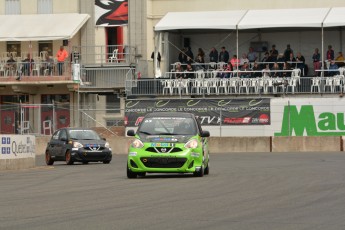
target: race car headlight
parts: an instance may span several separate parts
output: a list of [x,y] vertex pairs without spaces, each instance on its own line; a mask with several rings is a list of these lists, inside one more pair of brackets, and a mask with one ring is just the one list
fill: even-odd
[[110,148],[109,142],[106,142],[105,144],[105,148]]
[[73,147],[76,148],[82,148],[83,146],[81,143],[77,142],[73,142]]
[[198,141],[195,139],[193,139],[189,141],[185,144],[185,146],[183,147],[188,148],[197,148],[198,146]]
[[138,139],[134,140],[132,143],[132,147],[137,148],[141,148],[145,145]]

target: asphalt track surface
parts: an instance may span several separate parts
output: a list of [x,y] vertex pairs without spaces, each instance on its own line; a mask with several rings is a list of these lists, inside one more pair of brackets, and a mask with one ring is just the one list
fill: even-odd
[[66,229],[175,229],[229,229],[282,230],[289,229],[336,230],[345,229],[345,153],[231,153],[211,155],[210,175],[199,178],[176,174],[149,174],[146,178],[134,179],[127,179],[125,173],[126,155],[115,155],[110,165],[98,163],[68,166],[63,163],[57,163],[50,167],[44,165],[43,156],[37,156],[37,168],[26,170],[0,172],[0,229],[23,229],[27,230]]

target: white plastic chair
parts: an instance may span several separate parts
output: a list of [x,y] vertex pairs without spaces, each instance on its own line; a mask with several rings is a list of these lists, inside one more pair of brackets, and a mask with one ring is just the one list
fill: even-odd
[[325,80],[324,89],[323,89],[325,93],[327,88],[328,89],[329,88],[331,93],[335,92],[334,91],[333,82],[333,77],[326,77]]
[[118,49],[114,49],[114,50],[111,57],[109,57],[109,62],[113,62],[118,63],[118,56],[117,58],[118,53]]
[[315,89],[317,89],[317,92],[321,93],[320,92],[321,78],[319,77],[314,77],[316,78],[312,78],[311,90],[311,94],[314,90]]
[[32,73],[32,75],[33,77],[35,72],[36,74],[39,78],[40,74],[40,70],[41,64],[36,62],[35,62],[33,66]]
[[230,93],[234,92],[236,95],[238,91],[238,78],[230,78],[228,85],[228,93]]
[[218,91],[218,79],[216,78],[210,78],[212,79],[208,79],[207,86],[207,93],[208,95],[212,93],[213,92],[217,94],[217,95],[219,94]]
[[228,86],[229,80],[227,79],[221,79],[219,80],[218,93],[224,92],[224,94],[228,94]]

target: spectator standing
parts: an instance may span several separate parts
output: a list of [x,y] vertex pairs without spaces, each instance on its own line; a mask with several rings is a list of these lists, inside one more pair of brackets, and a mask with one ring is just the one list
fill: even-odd
[[223,62],[228,63],[230,57],[229,56],[229,52],[225,49],[224,45],[221,49],[221,52],[219,54],[219,62]]
[[269,62],[269,52],[265,52],[264,56],[261,60],[262,64],[261,65],[261,69],[263,69],[267,66],[265,65],[269,63],[266,62]]
[[287,48],[285,49],[284,54],[285,61],[289,61],[290,55],[292,52],[293,54],[293,51],[290,46],[290,44],[287,44]]
[[332,45],[329,45],[328,48],[326,55],[326,59],[329,60],[334,60],[334,50],[332,49]]
[[57,64],[59,77],[60,76],[63,74],[63,68],[65,60],[68,58],[68,53],[64,48],[64,46],[60,46],[60,48],[57,53],[56,55],[58,63]]
[[270,51],[270,58],[272,62],[276,62],[278,57],[278,50],[276,50],[276,45],[272,45],[272,49]]
[[313,60],[314,74],[315,76],[319,76],[320,74],[321,73],[316,71],[321,69],[320,56],[319,49],[317,48],[315,48],[312,58]]
[[28,53],[26,58],[23,61],[23,71],[24,75],[29,76],[32,68],[33,68],[34,61],[31,57],[29,53]]
[[214,48],[216,47],[212,47],[210,52],[209,54],[210,62],[216,62],[217,64],[218,60],[218,51]]
[[188,61],[188,56],[192,61],[194,59],[194,55],[191,49],[191,47],[186,47],[186,51],[185,54],[187,55],[187,59]]
[[253,47],[250,47],[249,50],[247,57],[250,63],[251,62],[255,62],[257,59],[257,54],[254,50]]
[[186,53],[186,49],[184,48],[182,48],[179,54],[178,59],[180,63],[186,63],[187,61],[187,57],[185,51]]

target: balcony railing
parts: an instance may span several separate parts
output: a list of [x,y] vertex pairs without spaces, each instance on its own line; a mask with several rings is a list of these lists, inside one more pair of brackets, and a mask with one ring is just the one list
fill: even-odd
[[343,74],[330,77],[267,77],[245,78],[236,77],[226,78],[215,78],[175,79],[170,79],[166,78],[158,79],[142,79],[126,82],[126,91],[128,96],[141,96],[182,97],[197,96],[202,97],[222,95],[255,95],[260,96],[264,95],[289,94],[344,94],[344,84],[345,80]]
[[121,45],[111,45],[107,46],[76,46],[72,47],[71,59],[72,63],[79,63],[83,65],[100,65],[105,66],[120,65],[124,65],[129,66],[135,63],[136,49],[133,47]]

